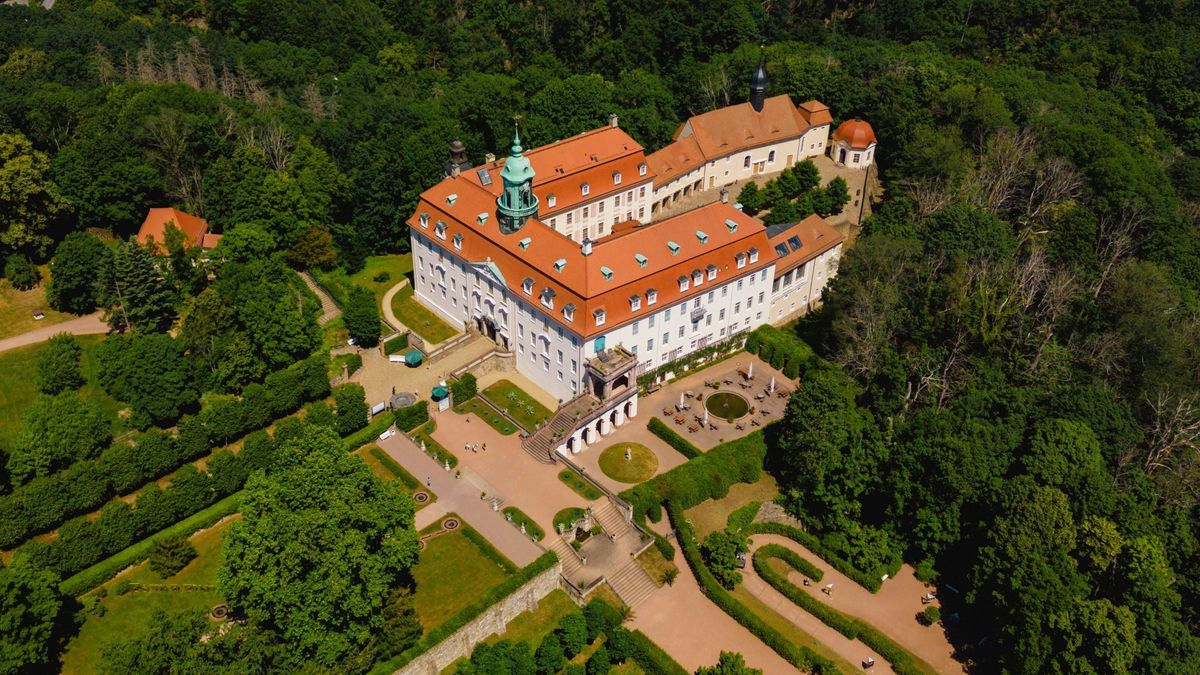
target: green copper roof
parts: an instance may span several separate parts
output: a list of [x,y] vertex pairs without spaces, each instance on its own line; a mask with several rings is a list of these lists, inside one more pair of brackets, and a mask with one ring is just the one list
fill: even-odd
[[534,177],[534,172],[528,159],[524,157],[518,130],[514,130],[514,137],[509,157],[505,162],[500,175],[506,184],[520,184],[530,180]]

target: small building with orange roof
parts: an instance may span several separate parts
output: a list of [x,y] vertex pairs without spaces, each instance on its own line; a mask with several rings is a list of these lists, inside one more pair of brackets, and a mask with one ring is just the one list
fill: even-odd
[[866,168],[872,164],[877,143],[873,129],[869,123],[860,119],[850,119],[839,125],[833,134],[831,146],[831,156],[837,164],[853,168]]
[[173,226],[182,232],[187,248],[200,247],[207,250],[214,248],[221,239],[221,235],[209,232],[209,225],[204,219],[196,217],[174,208],[162,207],[150,209],[136,236],[137,240],[140,244],[153,247],[160,254],[166,254],[166,231],[169,226]]
[[766,98],[767,77],[764,64],[759,63],[750,81],[750,99],[746,102],[724,107],[691,117],[678,128],[671,144],[647,156],[647,163],[657,176],[655,180],[653,213],[696,191],[718,189],[759,175],[778,172],[800,161],[826,152],[832,118],[827,106],[814,99],[797,106],[787,94]]
[[774,255],[775,263],[770,322],[776,324],[788,322],[820,306],[826,285],[836,274],[845,237],[818,215],[813,214],[796,223],[767,226],[766,231]]

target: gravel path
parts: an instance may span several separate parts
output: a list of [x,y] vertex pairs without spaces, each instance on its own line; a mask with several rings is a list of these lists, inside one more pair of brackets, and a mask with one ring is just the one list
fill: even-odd
[[0,352],[46,341],[54,335],[65,332],[75,335],[103,334],[109,332],[109,327],[101,317],[101,313],[98,312],[67,321],[53,324],[4,339],[0,339]]

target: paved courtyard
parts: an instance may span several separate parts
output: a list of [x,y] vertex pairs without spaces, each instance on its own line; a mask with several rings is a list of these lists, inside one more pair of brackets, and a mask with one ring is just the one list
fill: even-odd
[[414,368],[402,363],[392,362],[376,348],[359,350],[363,360],[363,367],[351,377],[349,381],[361,384],[365,389],[367,402],[372,405],[389,400],[394,388],[395,392],[416,392],[420,398],[428,399],[433,386],[444,380],[448,380],[449,373],[470,363],[495,348],[495,344],[483,337],[476,335],[453,348],[447,355],[431,364],[424,363]]
[[[699,448],[706,451],[724,442],[745,436],[769,422],[782,418],[786,408],[786,398],[779,398],[778,393],[790,393],[796,384],[753,354],[739,353],[732,358],[664,386],[650,395],[639,397],[638,416],[571,458],[593,477],[610,489],[619,492],[632,486],[614,480],[603,474],[599,466],[599,456],[604,449],[616,443],[633,442],[643,444],[654,452],[658,461],[657,473],[663,473],[686,462],[686,458],[650,432],[647,427],[650,418],[655,415]],[[756,411],[732,424],[710,414],[709,422],[717,428],[702,427],[703,402],[685,396],[687,391],[707,397],[718,391],[729,391],[743,396]],[[773,376],[776,380],[776,395],[767,397],[765,392]],[[691,408],[682,412],[675,409],[681,394],[685,394],[683,401]],[[748,381],[737,371],[747,371],[753,362],[753,379]],[[704,386],[707,381],[720,381],[720,389],[714,389]],[[682,418],[682,422],[676,423],[676,418]]]

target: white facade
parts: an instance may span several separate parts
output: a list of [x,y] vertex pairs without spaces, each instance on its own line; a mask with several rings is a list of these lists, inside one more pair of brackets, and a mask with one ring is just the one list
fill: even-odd
[[824,290],[830,280],[835,276],[843,245],[840,244],[797,267],[778,276],[772,283],[772,302],[769,321],[773,324],[784,323],[804,314],[820,305]]
[[[494,340],[514,352],[517,370],[556,398],[567,402],[585,389],[585,362],[596,355],[596,340],[581,337],[551,318],[540,307],[539,298],[510,290],[487,263],[465,263],[450,251],[454,245],[414,231],[412,235],[415,293],[418,299],[456,327],[471,326],[494,331]],[[773,270],[773,264],[743,275],[729,278],[704,293],[669,305],[665,303],[642,307],[645,314],[604,334],[606,348],[623,346],[638,359],[637,374],[675,360],[699,348],[771,321]]]
[[633,177],[622,177],[622,183],[629,182],[629,188],[615,192],[608,192],[615,187],[611,185],[601,186],[589,185],[589,192],[596,194],[604,192],[604,196],[591,201],[581,202],[568,210],[557,211],[555,207],[561,195],[550,193],[544,201],[538,219],[553,229],[578,242],[586,238],[596,240],[611,233],[614,226],[620,222],[635,221],[646,224],[652,221],[651,205],[654,193],[651,181]]
[[866,149],[854,149],[846,141],[838,140],[831,145],[831,158],[838,164],[853,168],[865,168],[873,163],[874,153],[877,143],[870,143]]
[[[667,206],[691,190],[719,189],[728,185],[739,183],[758,175],[776,173],[803,160],[824,154],[829,141],[830,125],[825,124],[811,128],[798,138],[794,138],[753,148],[738,150],[716,158],[708,159],[699,167],[682,176],[654,187],[653,201],[661,208]],[[689,121],[680,133],[680,139],[692,134]]]

